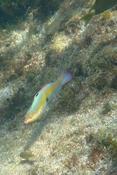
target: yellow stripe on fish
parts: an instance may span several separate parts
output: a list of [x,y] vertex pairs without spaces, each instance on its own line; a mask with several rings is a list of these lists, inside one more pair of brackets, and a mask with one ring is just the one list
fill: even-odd
[[37,120],[41,119],[42,115],[46,108],[48,103],[52,101],[51,100],[55,97],[57,93],[59,93],[62,87],[68,82],[72,79],[72,76],[70,72],[67,72],[65,73],[54,82],[52,82],[43,87],[34,97],[34,99],[32,104],[25,116],[25,120],[24,123],[27,124],[31,123]]

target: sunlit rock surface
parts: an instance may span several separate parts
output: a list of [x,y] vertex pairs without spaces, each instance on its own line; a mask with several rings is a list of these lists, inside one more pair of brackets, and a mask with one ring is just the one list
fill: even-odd
[[[100,10],[99,8],[101,1],[89,0],[77,0],[60,2],[56,1],[56,6],[53,5],[54,0],[52,2],[40,1],[40,10],[37,6],[37,1],[34,2],[32,7],[28,9],[24,19],[18,18],[18,22],[14,25],[8,24],[0,29],[0,175],[47,175],[45,174],[62,175],[117,175],[117,47],[116,43],[117,37],[117,12],[115,3],[110,3],[110,6],[103,1]],[[30,105],[33,99],[34,94],[42,87],[46,84],[56,79],[61,73],[68,69],[72,70],[73,80],[63,88],[55,101],[49,106],[49,110],[41,121],[28,126],[24,126],[24,116]],[[44,5],[45,2],[51,10],[47,10],[45,16],[42,12]],[[18,0],[17,7],[11,7],[17,9],[20,2]],[[3,11],[10,9],[5,6]],[[26,0],[22,6],[26,6],[27,2]],[[12,15],[11,10],[7,12]]]

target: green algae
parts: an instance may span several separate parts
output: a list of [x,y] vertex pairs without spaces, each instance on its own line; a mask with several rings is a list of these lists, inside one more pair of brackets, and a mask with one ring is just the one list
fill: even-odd
[[81,20],[83,20],[87,23],[85,24],[89,23],[89,22],[94,15],[95,15],[95,11],[91,11],[91,12],[81,18]]
[[91,134],[89,137],[88,139],[87,137],[88,142],[93,142],[94,144],[94,148],[95,146],[97,147],[101,150],[104,151],[106,148],[107,153],[109,153],[111,158],[112,158],[112,159],[117,161],[117,140],[116,136],[115,136],[110,132],[106,129],[100,129],[96,134],[95,136],[95,134]]
[[101,15],[102,19],[105,20],[110,20],[112,17],[112,13],[109,11],[104,11]]
[[108,0],[96,0],[96,1],[93,7],[95,10],[96,15],[97,14],[102,12],[108,9],[113,7],[113,6],[117,4],[116,0],[110,0],[112,1]]
[[105,115],[106,114],[111,111],[112,108],[110,104],[109,103],[109,102],[105,103],[104,105],[101,113]]

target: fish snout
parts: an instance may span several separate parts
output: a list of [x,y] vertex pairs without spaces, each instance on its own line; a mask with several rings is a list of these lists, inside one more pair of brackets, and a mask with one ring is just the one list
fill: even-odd
[[24,124],[30,124],[31,122],[31,120],[29,119],[25,119],[24,122]]
[[39,114],[36,112],[29,112],[31,113],[27,113],[25,117],[24,124],[30,124],[38,120]]
[[33,118],[34,114],[30,113],[29,113],[25,115],[24,124],[29,124],[33,122]]

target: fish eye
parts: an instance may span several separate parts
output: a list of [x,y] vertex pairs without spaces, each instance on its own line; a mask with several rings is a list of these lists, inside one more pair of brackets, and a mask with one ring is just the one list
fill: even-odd
[[34,95],[37,96],[38,96],[38,92]]

